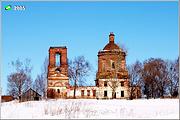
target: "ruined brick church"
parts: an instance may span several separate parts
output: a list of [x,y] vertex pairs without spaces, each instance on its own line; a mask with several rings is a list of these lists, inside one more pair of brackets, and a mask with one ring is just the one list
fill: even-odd
[[[129,92],[128,94],[129,88],[128,83],[129,81],[128,76],[128,72],[126,68],[126,54],[115,42],[115,35],[111,32],[109,36],[109,41],[102,51],[101,49],[98,53],[98,70],[96,74],[95,86],[78,86],[76,92],[76,98],[95,98],[99,99],[110,98],[128,98],[129,96]],[[49,50],[49,55],[48,76],[48,88],[47,97],[50,98],[72,98],[73,96],[73,91],[74,93],[73,86],[69,85],[68,68],[67,53],[67,49],[64,45],[63,47],[50,47]]]

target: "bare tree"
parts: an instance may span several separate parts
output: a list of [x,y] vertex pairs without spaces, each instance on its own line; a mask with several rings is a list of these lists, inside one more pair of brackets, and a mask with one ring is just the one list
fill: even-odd
[[43,96],[44,96],[45,87],[45,83],[43,75],[41,74],[42,75],[37,75],[36,79],[35,79],[33,87],[36,92]]
[[135,63],[129,66],[128,66],[129,80],[130,78],[129,85],[129,91],[130,97],[129,95],[130,99],[133,99],[135,97],[134,94],[135,90],[136,92],[136,87],[141,87],[142,85],[141,86],[142,81],[141,83],[141,78],[142,64],[138,61],[135,62]]
[[[106,78],[106,81],[103,82],[107,82],[107,86],[109,86],[111,88],[112,92],[112,98],[117,98],[115,97],[117,88],[119,87],[121,82],[120,81],[117,76],[117,72],[114,70],[115,71],[108,72],[105,74],[103,74],[103,77]],[[101,76],[97,76],[97,79],[101,79]],[[99,87],[99,82],[98,85]]]
[[166,61],[168,74],[169,85],[168,87],[169,93],[171,96],[172,97],[177,97],[179,93],[179,89],[178,91],[179,85],[179,57],[177,60],[173,61]]
[[77,86],[83,82],[85,82],[86,78],[85,80],[85,76],[88,76],[88,72],[89,73],[91,69],[90,64],[87,60],[85,60],[84,56],[80,56],[76,57],[73,61],[71,60],[69,61],[68,66],[69,66],[68,71],[69,76],[71,81],[73,82],[74,86],[74,98],[76,98],[76,90]]
[[165,61],[161,59],[157,58],[158,59],[151,58],[147,60],[144,63],[142,74],[142,78],[144,82],[144,92],[147,96],[147,98],[152,97],[154,98],[159,97],[164,97],[164,95],[166,91],[168,84],[167,73]]
[[45,98],[46,98],[47,88],[47,78],[48,64],[48,58],[46,57],[43,64],[41,69],[41,73],[38,75],[37,76],[34,82],[34,85],[33,86],[35,90]]
[[49,60],[47,56],[44,61],[43,65],[41,69],[44,82],[44,86],[45,84],[44,89],[44,93],[43,94],[46,99],[47,97],[47,81],[48,83],[47,78],[48,74],[47,76],[48,72],[48,66]]
[[113,79],[107,84],[111,87],[112,91],[112,98],[116,98],[116,90],[119,86],[120,85],[120,81],[116,79]]
[[24,92],[31,87],[32,80],[31,78],[31,74],[32,66],[30,65],[30,61],[29,59],[25,59],[25,61],[23,62],[18,59],[16,61],[12,61],[11,64],[13,68],[15,68],[14,72],[10,73],[11,74],[7,76],[8,82],[8,90],[9,94],[18,99],[19,99],[20,102],[21,100],[21,96],[23,93]]

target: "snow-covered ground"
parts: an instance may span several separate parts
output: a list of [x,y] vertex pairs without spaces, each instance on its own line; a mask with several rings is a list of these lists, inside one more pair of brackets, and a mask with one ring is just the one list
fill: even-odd
[[157,119],[159,118],[163,119],[165,118],[169,119],[173,118],[174,119],[178,119],[179,117],[179,99],[153,99],[145,100],[147,99],[135,100],[120,100],[114,99],[115,100],[110,100],[76,99],[77,100],[70,99],[61,99],[57,100],[37,101],[32,101],[20,103],[16,102],[18,101],[13,101],[1,104],[1,118],[11,119],[20,118],[26,119],[30,118],[55,119],[53,118],[59,119],[68,118],[66,119],[75,118],[86,118],[95,119],[93,118],[106,119],[110,118],[113,119],[144,119],[153,118]]

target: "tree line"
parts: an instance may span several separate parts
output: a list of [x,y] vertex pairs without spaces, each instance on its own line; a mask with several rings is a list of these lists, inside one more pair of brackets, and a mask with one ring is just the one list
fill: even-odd
[[142,97],[143,96],[147,98],[147,99],[152,98],[163,98],[168,96],[169,97],[177,97],[179,94],[179,57],[175,60],[164,60],[160,58],[150,58],[146,60],[143,62],[137,61],[133,64],[128,66],[129,78],[130,82],[129,84],[131,88],[130,89],[130,97],[132,100],[133,96],[133,93],[135,89],[135,88],[131,86],[137,86],[141,88]]
[[[178,96],[179,92],[179,58],[175,60],[164,60],[160,58],[149,58],[143,62],[137,61],[133,64],[127,66],[129,77],[129,87],[130,99],[133,99],[133,94],[135,90],[136,90],[134,86],[140,87],[140,88],[142,95],[146,97],[147,99],[152,98],[164,98],[165,96],[176,97]],[[45,98],[46,97],[47,87],[47,82],[48,62],[48,58],[46,58],[43,64],[41,69],[41,73],[37,75],[37,76],[33,83],[33,81],[31,75],[32,70],[32,66],[30,60],[26,59],[22,61],[18,59],[16,61],[12,61],[11,64],[15,70],[12,72],[7,76],[8,82],[8,93],[14,97],[20,100],[23,93],[31,87]],[[86,76],[88,76],[90,71],[91,71],[91,67],[90,63],[86,60],[84,56],[78,56],[80,57],[75,57],[73,60],[69,60],[68,65],[69,66],[68,71],[69,77],[71,82],[74,86],[74,99],[75,97],[76,89],[78,85],[83,85],[86,81]]]
[[[32,70],[31,60],[30,59],[26,59],[23,61],[22,61],[18,59],[14,61],[13,61],[9,64],[13,67],[14,71],[12,72],[7,76],[8,84],[7,86],[8,94],[21,101],[21,97],[23,93],[27,91],[28,89],[32,88],[44,98],[48,97],[47,96],[47,83],[48,65],[49,61],[48,58],[45,58],[44,62],[41,68],[41,73],[37,75],[36,79],[33,81],[31,74]],[[86,78],[85,78],[91,70],[91,66],[89,62],[86,60],[84,56],[78,56],[73,59],[68,61],[68,72],[70,80],[70,81],[74,86],[74,97],[75,99],[76,90],[79,85],[84,85],[86,82]]]
[[46,96],[47,76],[47,71],[48,59],[46,58],[43,65],[41,69],[41,73],[37,75],[37,76],[33,83],[33,80],[31,74],[33,68],[31,64],[31,60],[27,58],[23,61],[19,59],[16,60],[11,62],[10,65],[13,69],[11,73],[7,76],[7,82],[8,80],[7,86],[7,90],[9,95],[13,96],[14,98],[19,100],[20,101],[21,101],[21,97],[25,91],[26,92],[28,89],[32,88],[33,89],[42,96],[44,97]]

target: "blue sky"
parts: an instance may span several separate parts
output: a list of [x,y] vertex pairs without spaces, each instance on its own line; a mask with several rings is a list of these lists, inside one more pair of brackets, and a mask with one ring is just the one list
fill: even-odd
[[[48,50],[50,46],[67,46],[68,50],[68,58],[71,59],[77,56],[84,55],[87,60],[93,65],[93,71],[88,79],[93,82],[95,78],[95,72],[97,69],[97,59],[98,61],[97,52],[101,49],[108,43],[108,36],[110,32],[114,32],[115,36],[115,42],[117,43],[124,44],[128,50],[127,61],[127,65],[133,63],[137,60],[143,61],[151,57],[174,60],[178,57],[178,16],[178,2],[2,2],[2,49],[3,63],[2,68],[1,83],[3,94],[6,94],[7,75],[11,72],[10,66],[7,64],[18,58],[22,59],[26,58],[30,58],[33,66],[32,76],[34,80],[36,75],[40,73],[41,67],[46,56],[48,56]],[[26,7],[26,11],[5,11],[3,7],[7,5],[22,5]]]

